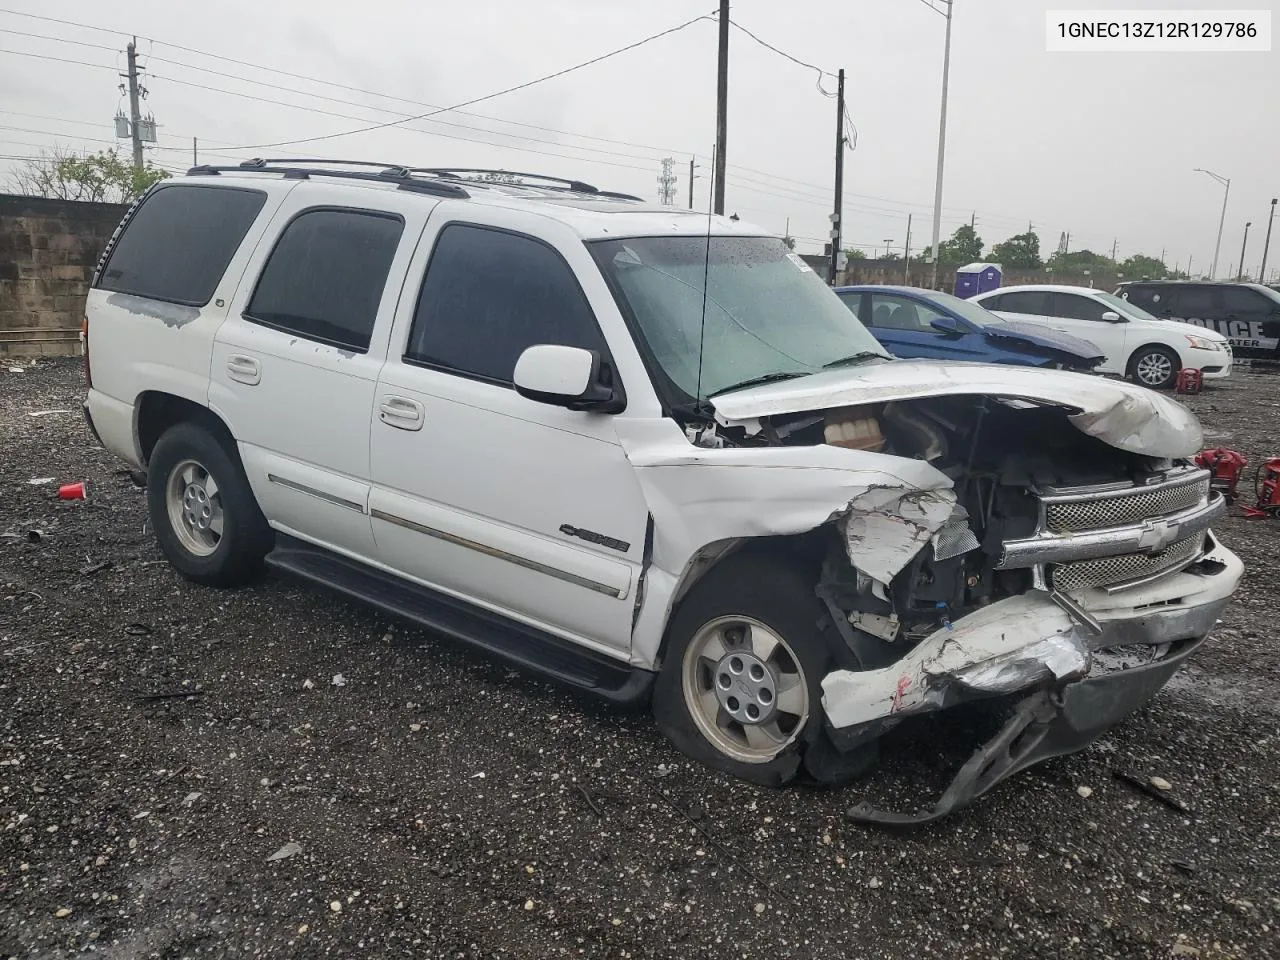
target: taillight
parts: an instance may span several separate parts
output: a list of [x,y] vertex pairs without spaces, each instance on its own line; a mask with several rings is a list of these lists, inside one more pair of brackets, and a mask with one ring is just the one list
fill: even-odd
[[88,319],[87,314],[83,317],[80,335],[80,341],[82,350],[84,374],[87,388],[92,388],[92,382],[89,352],[88,331]]

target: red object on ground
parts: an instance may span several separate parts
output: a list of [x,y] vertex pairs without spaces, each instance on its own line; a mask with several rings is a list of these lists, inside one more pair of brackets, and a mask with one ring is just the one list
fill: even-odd
[[1237,451],[1226,448],[1213,448],[1205,450],[1195,456],[1196,465],[1211,471],[1211,488],[1222,493],[1228,502],[1234,502],[1237,497],[1237,487],[1240,476],[1247,465],[1247,459]]
[[1178,371],[1176,382],[1176,392],[1180,394],[1195,394],[1201,391],[1203,379],[1201,369],[1184,368]]
[[59,486],[58,493],[59,498],[65,500],[88,500],[88,485],[87,481],[83,481]]
[[1256,507],[1244,507],[1244,515],[1250,517],[1280,516],[1280,457],[1265,460],[1259,467],[1255,477],[1255,487],[1257,495]]

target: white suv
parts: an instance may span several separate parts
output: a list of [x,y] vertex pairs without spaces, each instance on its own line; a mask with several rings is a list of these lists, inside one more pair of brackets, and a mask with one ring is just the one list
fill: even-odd
[[1208,329],[1191,332],[1173,322],[1156,317],[1132,303],[1104,291],[1083,287],[1056,285],[1021,285],[1004,287],[975,296],[973,300],[1001,317],[1034,321],[1091,341],[1108,357],[1097,371],[1129,377],[1154,390],[1174,387],[1180,368],[1200,369],[1205,380],[1229,378],[1234,358],[1230,343],[1224,335]]
[[880,736],[904,718],[987,699],[1006,724],[924,818],[942,815],[1027,764],[1083,746],[1153,695],[1203,640],[1237,586],[1242,564],[1208,530],[1224,505],[1192,462],[1201,429],[1181,404],[1128,384],[1045,370],[893,360],[783,240],[741,223],[643,203],[568,180],[471,172],[262,160],[235,168],[202,168],[152,189],[129,213],[104,254],[88,300],[85,337],[89,424],[106,448],[147,472],[150,513],[164,554],[195,582],[230,586],[255,575],[264,563],[616,701],[650,703],[661,728],[686,754],[759,784],[784,784],[802,771],[824,783],[844,782],[869,764]]

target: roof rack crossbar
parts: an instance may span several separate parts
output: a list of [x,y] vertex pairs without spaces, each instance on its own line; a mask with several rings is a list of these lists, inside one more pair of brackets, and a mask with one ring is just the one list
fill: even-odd
[[[308,178],[312,176],[324,176],[372,182],[393,183],[402,189],[461,199],[469,197],[466,190],[454,183],[413,177],[404,166],[344,161],[298,160],[250,160],[240,164],[223,166],[203,165],[190,168],[186,175],[219,175],[223,173],[264,172],[281,174],[288,178]],[[329,163],[341,166],[367,166],[379,168],[377,172],[327,169],[322,167],[282,165],[293,163]]]
[[534,173],[493,169],[452,167],[444,168],[424,168],[415,167],[409,168],[411,173],[422,173],[429,174],[445,179],[466,180],[475,178],[467,175],[480,175],[481,182],[501,184],[499,177],[512,177],[542,181],[546,183],[557,184],[574,192],[593,194],[603,193],[598,188],[582,181]]

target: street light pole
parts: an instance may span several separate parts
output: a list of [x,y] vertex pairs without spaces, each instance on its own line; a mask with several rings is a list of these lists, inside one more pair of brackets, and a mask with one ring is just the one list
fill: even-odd
[[932,232],[932,244],[931,251],[933,261],[931,287],[937,288],[940,247],[941,211],[942,202],[947,108],[949,77],[949,67],[952,26],[953,0],[941,0],[945,5],[944,17],[946,21],[938,149]]
[[1277,198],[1271,199],[1271,208],[1261,265],[1260,266],[1258,283],[1266,283],[1266,266],[1271,235],[1271,231],[1274,219],[1277,202]]
[[1240,266],[1240,271],[1236,278],[1238,280],[1247,280],[1247,274],[1245,268],[1245,253],[1247,245],[1247,239],[1249,230],[1251,226],[1251,222],[1246,222],[1244,230],[1242,245],[1241,258],[1239,262]]
[[1195,172],[1202,172],[1207,174],[1224,186],[1224,199],[1213,260],[1209,276],[1210,280],[1215,279],[1221,243],[1225,221],[1225,216],[1229,194],[1230,180],[1204,168],[1195,168]]

